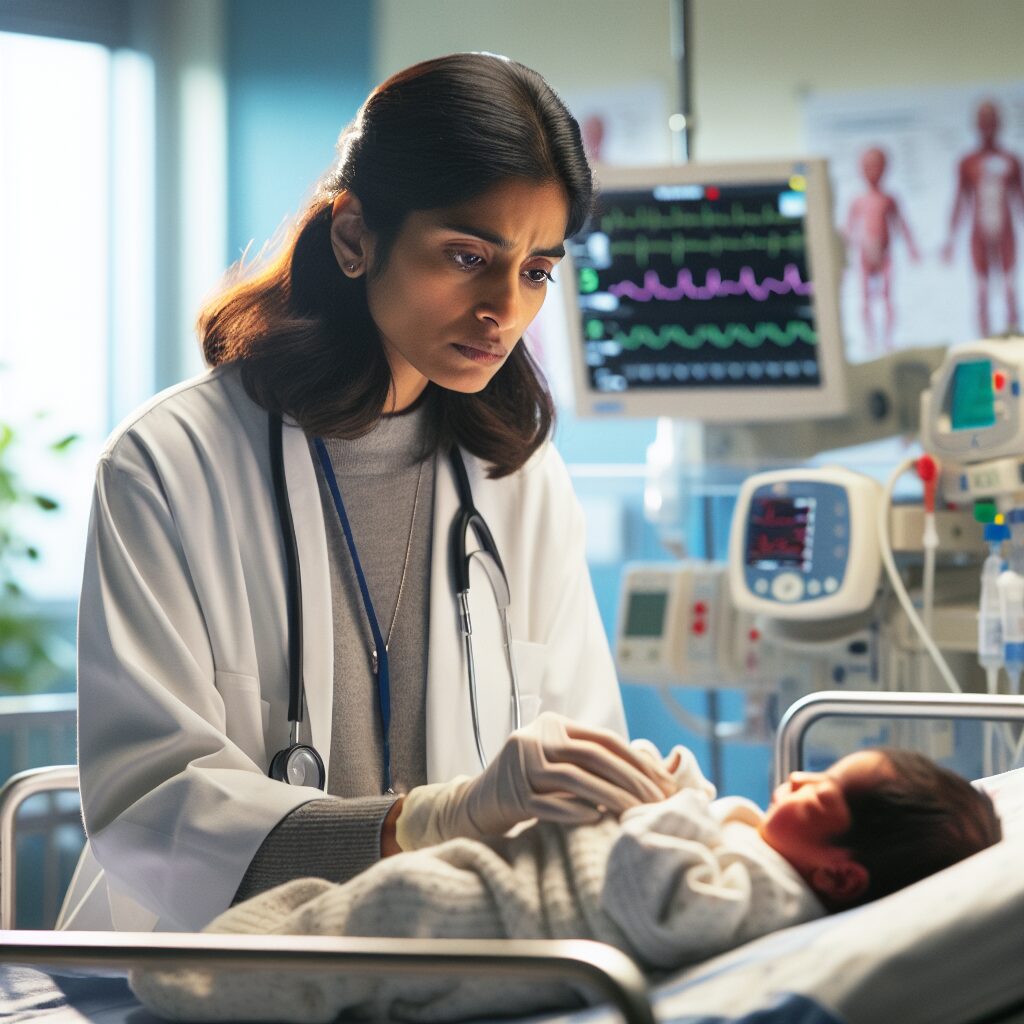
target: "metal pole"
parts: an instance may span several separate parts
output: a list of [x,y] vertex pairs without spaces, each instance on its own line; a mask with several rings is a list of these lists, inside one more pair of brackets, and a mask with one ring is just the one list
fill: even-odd
[[692,109],[692,0],[672,0],[671,13],[671,42],[672,56],[677,66],[677,74],[679,106],[670,118],[670,127],[673,133],[674,158],[679,162],[688,162],[692,157],[692,136],[695,124]]

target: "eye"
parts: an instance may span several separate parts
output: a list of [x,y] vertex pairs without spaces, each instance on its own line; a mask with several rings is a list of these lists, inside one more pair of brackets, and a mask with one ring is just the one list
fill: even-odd
[[548,270],[538,267],[534,267],[524,271],[524,275],[532,284],[540,286],[549,282],[554,283],[554,278]]
[[475,269],[483,264],[484,260],[482,256],[471,252],[459,250],[448,250],[448,257],[462,270],[471,270]]

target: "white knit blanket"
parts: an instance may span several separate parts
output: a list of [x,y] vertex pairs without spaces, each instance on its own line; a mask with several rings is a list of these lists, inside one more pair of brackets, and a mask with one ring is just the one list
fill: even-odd
[[[693,763],[687,788],[665,801],[631,810],[620,820],[572,828],[537,823],[514,836],[486,843],[463,839],[386,859],[342,886],[311,878],[288,883],[233,907],[212,922],[207,931],[225,933],[533,939],[594,939],[620,948],[648,969],[671,969],[705,958],[770,931],[821,915],[821,906],[790,865],[759,838],[755,827],[762,813],[750,802],[736,798],[711,802],[712,789],[697,773]],[[568,983],[423,977],[309,976],[269,973],[153,970],[133,974],[132,989],[153,1012],[172,1020],[330,1021],[338,1018],[413,1021],[447,1021],[499,1010],[503,1015],[583,1002],[580,993]]]

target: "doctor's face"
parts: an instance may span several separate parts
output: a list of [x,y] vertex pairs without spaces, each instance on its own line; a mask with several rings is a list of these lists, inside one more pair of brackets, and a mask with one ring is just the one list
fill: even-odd
[[499,370],[542,305],[552,273],[564,254],[563,243],[568,215],[568,202],[562,185],[511,179],[468,201],[453,206],[411,213],[404,223],[380,273],[373,274],[373,249],[369,255],[367,294],[369,309],[380,334],[395,384],[395,409],[402,409],[416,399],[429,381],[456,392],[473,393],[482,390]]

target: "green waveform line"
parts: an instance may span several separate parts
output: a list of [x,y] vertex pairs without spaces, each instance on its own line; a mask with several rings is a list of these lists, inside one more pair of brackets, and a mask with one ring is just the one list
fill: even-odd
[[769,322],[760,322],[752,328],[744,324],[730,323],[723,327],[713,324],[697,325],[691,332],[679,325],[666,325],[656,330],[644,325],[633,326],[628,332],[617,332],[611,339],[621,344],[624,349],[633,350],[646,347],[659,352],[672,344],[694,351],[706,343],[723,350],[740,344],[752,349],[760,348],[767,343],[773,343],[781,348],[787,348],[798,342],[817,345],[817,334],[807,322],[799,321],[788,321],[784,326]]
[[676,205],[666,209],[655,206],[641,206],[630,212],[618,207],[611,207],[600,219],[601,230],[610,233],[624,230],[647,231],[659,231],[683,228],[692,229],[763,227],[794,223],[794,218],[782,215],[772,203],[764,203],[758,211],[748,209],[743,203],[733,201],[727,209],[704,201],[696,212]]
[[610,254],[633,256],[638,266],[644,267],[648,265],[652,255],[668,255],[675,263],[683,263],[689,254],[703,254],[718,257],[725,253],[762,251],[772,258],[778,258],[785,252],[802,252],[805,247],[805,236],[803,231],[795,230],[790,232],[761,235],[747,232],[741,235],[714,235],[709,238],[691,238],[675,232],[669,239],[653,239],[641,234],[632,239],[611,242]]

